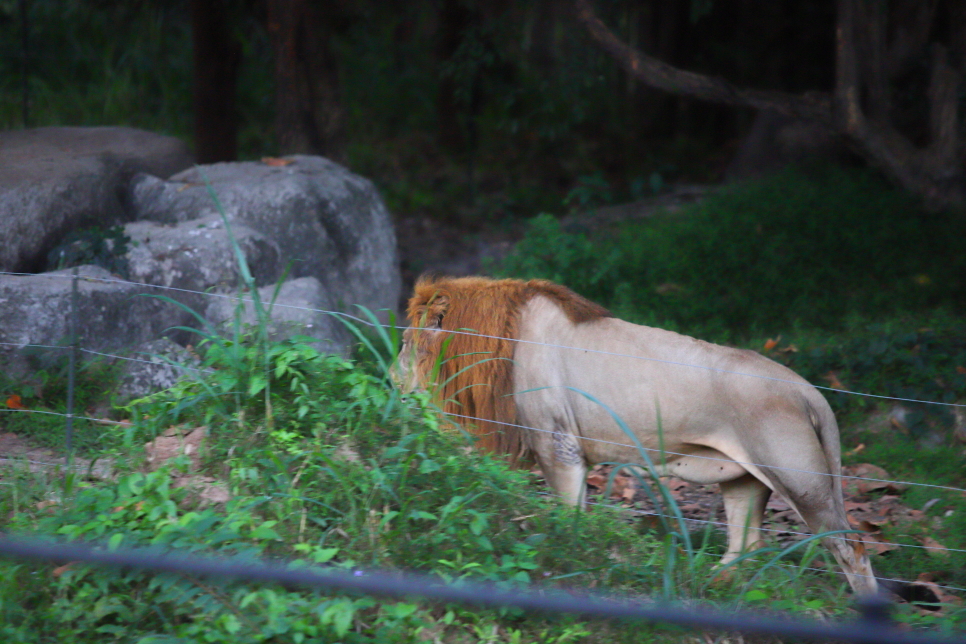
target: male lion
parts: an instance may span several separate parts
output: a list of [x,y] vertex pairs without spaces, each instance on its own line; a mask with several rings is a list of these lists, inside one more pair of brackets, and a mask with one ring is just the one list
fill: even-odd
[[[761,543],[760,529],[766,502],[773,491],[781,494],[814,532],[849,529],[839,478],[841,468],[839,436],[834,414],[820,392],[792,371],[754,352],[723,347],[664,330],[632,324],[612,317],[605,309],[552,282],[463,278],[421,278],[407,307],[410,326],[392,375],[405,391],[426,387],[433,376],[445,411],[459,416],[485,449],[508,455],[512,462],[534,455],[551,487],[569,503],[580,504],[588,465],[604,462],[645,463],[611,413],[623,420],[657,464],[658,473],[702,484],[721,485],[728,526],[728,545],[723,564]],[[862,542],[840,534],[823,539],[857,593],[874,593],[878,587]]]

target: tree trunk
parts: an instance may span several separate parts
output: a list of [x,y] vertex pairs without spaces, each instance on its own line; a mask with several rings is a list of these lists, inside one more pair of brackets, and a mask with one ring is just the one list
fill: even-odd
[[439,12],[439,25],[437,31],[435,47],[435,55],[439,78],[437,90],[436,107],[438,127],[438,141],[441,146],[451,151],[461,151],[465,146],[465,138],[460,119],[461,106],[457,98],[457,81],[455,75],[447,67],[461,44],[471,20],[470,12],[461,0],[442,0]]
[[[910,17],[896,26],[893,41],[888,47],[885,8],[881,0],[838,0],[836,35],[836,84],[834,94],[810,91],[800,95],[735,87],[727,81],[683,70],[627,46],[595,15],[588,0],[575,0],[577,16],[597,43],[640,81],[671,93],[729,105],[771,109],[791,117],[811,121],[847,139],[855,151],[905,189],[921,195],[929,207],[939,208],[966,203],[966,169],[963,164],[966,147],[958,127],[958,93],[962,84],[964,60],[962,38],[966,37],[965,24],[951,24],[949,39],[956,58],[951,63],[948,48],[940,43],[932,43],[929,89],[924,99],[928,101],[928,144],[918,147],[892,124],[890,82],[927,43],[940,0],[910,0],[894,3]],[[956,0],[949,0],[949,15],[962,16]]]
[[275,102],[276,108],[275,129],[279,154],[321,154],[341,160],[343,149],[343,111],[341,106],[337,64],[328,42],[330,35],[311,2],[307,0],[266,0],[267,22],[275,59]]
[[229,11],[227,3],[208,0],[192,0],[191,7],[194,75],[193,93],[195,130],[195,155],[199,163],[209,163],[235,160],[237,156],[237,140],[238,120],[236,106],[236,84],[241,51],[240,44],[231,36]]

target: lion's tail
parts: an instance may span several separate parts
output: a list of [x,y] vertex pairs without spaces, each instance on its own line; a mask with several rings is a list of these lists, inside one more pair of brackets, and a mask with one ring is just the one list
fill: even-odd
[[816,391],[814,396],[810,396],[807,402],[811,421],[821,444],[829,472],[835,477],[835,485],[837,489],[835,496],[838,501],[844,503],[842,489],[838,479],[841,475],[842,468],[841,463],[841,446],[839,429],[835,415],[830,406],[823,396]]

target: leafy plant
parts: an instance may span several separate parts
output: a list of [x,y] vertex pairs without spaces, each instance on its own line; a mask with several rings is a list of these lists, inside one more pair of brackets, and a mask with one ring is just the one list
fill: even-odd
[[123,277],[128,277],[128,263],[125,256],[131,241],[120,225],[107,228],[94,227],[72,231],[53,249],[48,253],[47,262],[48,270],[57,270],[87,264],[96,265]]

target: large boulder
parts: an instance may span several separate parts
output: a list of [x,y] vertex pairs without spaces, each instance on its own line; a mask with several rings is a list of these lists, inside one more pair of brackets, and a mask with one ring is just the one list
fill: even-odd
[[106,227],[134,218],[130,208],[128,185],[134,175],[143,171],[163,178],[192,166],[193,159],[186,145],[177,139],[127,127],[47,127],[27,130],[0,132],[0,239],[0,271],[36,272],[44,269],[47,255],[69,231],[88,226]]
[[[288,281],[280,285],[270,285],[259,289],[259,299],[268,318],[266,329],[271,340],[280,340],[297,335],[304,335],[319,339],[316,345],[321,352],[347,354],[353,337],[345,326],[334,314],[335,303],[316,278],[308,277]],[[249,294],[242,299],[217,298],[211,300],[205,312],[205,317],[219,328],[223,334],[230,336],[234,331],[236,315],[243,329],[255,327],[259,322],[253,299]]]
[[772,110],[766,109],[758,112],[748,133],[725,171],[725,178],[729,181],[738,181],[776,172],[786,167],[819,159],[839,161],[849,158],[850,154],[844,142],[829,128],[819,123],[795,119]]
[[291,278],[315,277],[332,303],[344,311],[358,303],[374,310],[396,308],[400,289],[400,276],[396,253],[396,240],[391,218],[372,182],[323,157],[293,156],[275,163],[249,162],[216,164],[194,168],[178,174],[165,181],[141,175],[132,182],[131,199],[137,218],[175,225],[207,219],[220,214],[207,185],[211,187],[232,226],[244,225],[273,241],[282,250],[282,262],[290,267]]
[[[78,268],[76,315],[79,345],[88,352],[112,353],[159,338],[174,326],[186,324],[189,317],[180,307],[153,297],[144,297],[145,288],[141,285],[121,282],[104,269],[96,266],[83,266]],[[64,270],[29,276],[0,275],[0,364],[8,375],[24,373],[32,367],[28,358],[45,347],[63,346],[69,343],[72,313],[72,270]]]
[[116,403],[124,403],[173,386],[188,373],[201,371],[201,361],[187,349],[168,338],[161,338],[141,345],[129,355],[120,360],[121,365],[119,383],[114,393]]
[[[213,293],[237,293],[243,282],[236,254],[221,216],[217,214],[171,225],[147,221],[140,221],[125,225],[124,230],[130,241],[130,248],[124,257],[128,276],[133,281],[171,288],[156,290],[158,294],[170,297],[203,314]],[[259,286],[276,282],[283,273],[282,254],[277,243],[242,224],[234,224],[231,232],[248,265],[255,282]]]

